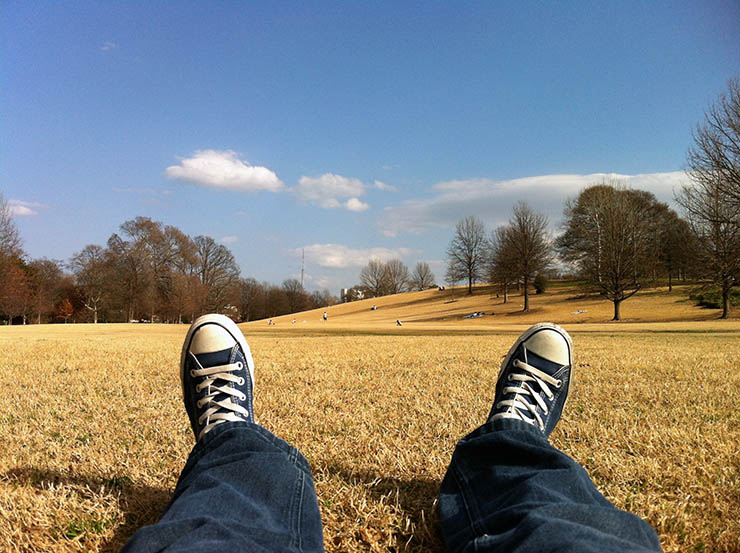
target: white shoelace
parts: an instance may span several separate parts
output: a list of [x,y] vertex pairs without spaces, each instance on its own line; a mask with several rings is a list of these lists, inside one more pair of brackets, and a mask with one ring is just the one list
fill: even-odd
[[232,402],[230,397],[217,401],[216,396],[220,394],[235,397],[242,401],[246,400],[246,395],[230,386],[214,386],[216,380],[236,383],[242,386],[245,382],[245,378],[231,373],[244,369],[244,364],[240,362],[206,368],[202,367],[195,356],[191,353],[192,358],[200,368],[190,370],[190,376],[194,378],[207,377],[204,381],[196,385],[195,390],[198,393],[207,388],[207,394],[196,402],[197,409],[201,409],[206,406],[206,410],[201,414],[198,420],[199,425],[205,424],[198,436],[199,439],[217,425],[229,421],[242,421],[249,418],[249,412],[242,406]]
[[[507,407],[506,411],[493,415],[492,420],[509,418],[522,420],[531,424],[537,424],[544,433],[545,427],[541,417],[537,410],[538,405],[546,417],[550,411],[539,393],[544,393],[548,400],[552,400],[554,396],[548,385],[560,388],[562,381],[555,378],[523,361],[516,359],[513,365],[525,372],[521,373],[509,373],[508,380],[521,382],[521,386],[506,386],[503,390],[503,395],[515,394],[513,398],[500,401],[495,408]],[[529,396],[533,399],[534,403],[524,400],[522,396]],[[539,391],[531,384],[535,383]],[[524,414],[530,414],[531,418]]]

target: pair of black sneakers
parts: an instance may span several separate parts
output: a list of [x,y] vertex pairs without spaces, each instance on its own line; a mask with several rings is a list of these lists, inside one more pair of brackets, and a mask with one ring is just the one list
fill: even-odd
[[[226,316],[211,314],[200,317],[191,325],[182,348],[181,361],[181,377],[184,403],[197,441],[216,426],[225,422],[240,421],[254,421],[253,399],[254,393],[254,364],[248,344],[236,324]],[[572,372],[572,340],[565,330],[552,323],[540,323],[531,327],[518,338],[504,359],[497,380],[494,402],[488,420],[516,419],[536,426],[545,436],[549,436],[559,419],[566,401]]]

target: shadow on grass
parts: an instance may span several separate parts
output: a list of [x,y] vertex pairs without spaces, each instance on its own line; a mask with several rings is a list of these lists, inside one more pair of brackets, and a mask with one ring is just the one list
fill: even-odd
[[[39,469],[34,467],[18,467],[0,474],[0,481],[17,484],[43,490],[59,486],[69,486],[82,497],[89,497],[90,493],[112,495],[116,497],[124,518],[116,528],[112,537],[107,539],[99,551],[104,552],[117,552],[140,527],[156,522],[171,498],[172,490],[152,487],[135,483],[128,476],[117,476],[107,477],[91,474],[78,474]],[[100,519],[70,521],[67,527],[57,529],[60,539],[73,539],[86,532],[101,533],[114,522]]]
[[398,545],[397,552],[413,552],[422,551],[432,553],[441,553],[445,551],[442,537],[437,503],[440,485],[440,481],[420,478],[410,479],[401,479],[366,471],[350,469],[342,465],[332,465],[323,469],[326,475],[340,478],[349,486],[360,486],[365,488],[374,500],[396,506],[402,512],[402,516],[410,523],[406,528],[396,529],[395,534]]

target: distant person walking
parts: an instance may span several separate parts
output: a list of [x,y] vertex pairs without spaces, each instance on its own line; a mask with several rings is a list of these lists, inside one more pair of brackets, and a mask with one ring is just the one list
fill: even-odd
[[324,311],[323,314],[323,320],[326,321],[328,320],[328,315],[326,311]]
[[[561,327],[543,322],[525,331],[512,346],[501,365],[491,411],[483,424],[458,443],[439,492],[439,513],[442,533],[449,553],[495,552],[661,552],[656,532],[643,519],[614,507],[595,487],[584,468],[550,444],[548,437],[560,419],[571,381],[573,366],[571,338]],[[185,408],[197,442],[180,476],[172,499],[158,523],[139,529],[124,548],[123,552],[202,551],[323,552],[322,522],[309,464],[300,452],[255,422],[253,406],[254,362],[248,345],[236,324],[223,315],[206,315],[196,320],[187,333],[181,354],[180,371]],[[441,382],[440,393],[447,391]]]

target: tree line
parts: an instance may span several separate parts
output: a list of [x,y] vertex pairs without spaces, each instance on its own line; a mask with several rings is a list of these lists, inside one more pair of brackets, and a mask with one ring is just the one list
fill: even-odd
[[405,264],[399,259],[392,259],[388,261],[384,261],[377,259],[371,259],[366,266],[362,268],[359,279],[360,283],[352,287],[343,299],[345,302],[370,297],[378,297],[410,291],[420,291],[435,286],[435,277],[428,263],[419,261],[411,273]]
[[124,222],[117,233],[112,234],[105,246],[87,245],[67,262],[45,259],[27,259],[7,202],[0,196],[0,318],[11,323],[68,321],[113,322],[141,321],[176,322],[191,321],[201,314],[209,312],[226,313],[239,322],[276,316],[311,308],[323,307],[338,301],[327,291],[307,293],[297,279],[289,279],[278,285],[243,277],[231,251],[208,236],[190,237],[177,228],[143,217]]
[[536,279],[550,276],[558,265],[614,304],[614,320],[619,320],[621,303],[639,291],[644,283],[667,279],[670,290],[674,279],[699,275],[697,259],[698,244],[687,222],[649,192],[629,189],[614,181],[607,181],[585,188],[576,199],[566,200],[562,233],[555,238],[550,234],[548,218],[521,202],[514,207],[511,220],[487,233],[482,222],[474,217],[467,217],[457,224],[455,234],[448,248],[448,265],[446,280],[452,284],[465,280],[470,294],[474,283],[485,282],[497,285],[506,304],[512,286],[522,291],[524,313],[530,309],[530,290]]

